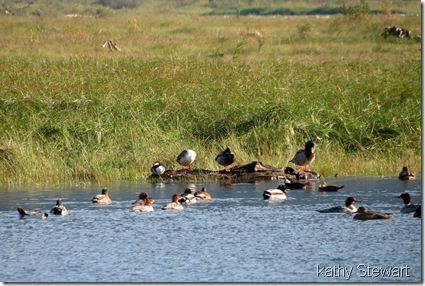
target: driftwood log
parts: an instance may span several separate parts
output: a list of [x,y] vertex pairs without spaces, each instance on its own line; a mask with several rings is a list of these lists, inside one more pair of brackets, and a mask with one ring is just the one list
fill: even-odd
[[202,169],[178,170],[167,170],[161,175],[151,175],[150,179],[158,179],[160,178],[165,181],[189,181],[191,182],[199,180],[213,180],[228,181],[240,183],[252,183],[261,181],[282,180],[288,179],[297,182],[307,181],[310,179],[316,179],[321,178],[319,174],[313,171],[305,172],[297,171],[290,167],[278,168],[255,161],[245,165],[232,167],[228,173],[224,170],[214,171]]

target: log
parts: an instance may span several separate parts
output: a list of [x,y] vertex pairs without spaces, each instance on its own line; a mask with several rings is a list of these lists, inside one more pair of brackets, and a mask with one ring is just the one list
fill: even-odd
[[235,183],[252,183],[262,181],[283,180],[288,179],[297,182],[307,182],[311,179],[316,179],[321,178],[319,174],[313,171],[303,172],[297,171],[290,167],[278,168],[260,162],[254,161],[245,165],[232,167],[229,172],[222,170],[215,171],[203,169],[175,170],[167,170],[161,175],[155,175],[153,174],[148,178],[153,179],[161,179],[170,182],[177,181],[194,182],[200,180],[209,181],[207,180],[231,181]]

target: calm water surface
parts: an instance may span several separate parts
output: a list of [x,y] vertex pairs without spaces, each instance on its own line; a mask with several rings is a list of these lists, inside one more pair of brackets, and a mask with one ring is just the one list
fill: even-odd
[[[271,202],[262,200],[262,191],[278,186],[279,182],[269,182],[238,184],[207,183],[187,184],[151,184],[132,182],[118,182],[107,186],[113,202],[108,206],[91,205],[90,199],[105,186],[51,187],[0,189],[0,238],[2,246],[0,252],[0,281],[9,282],[271,282],[422,282],[421,245],[421,220],[400,212],[402,200],[394,197],[405,191],[411,193],[414,204],[422,201],[422,179],[403,183],[396,178],[370,178],[340,177],[326,180],[331,185],[346,184],[342,192],[324,194],[317,191],[317,180],[311,190],[290,190],[287,202]],[[357,221],[344,214],[321,214],[314,210],[343,204],[349,194],[362,201],[357,206],[363,205],[371,209],[394,213],[394,220]],[[172,194],[182,192],[188,187],[197,190],[205,186],[214,199],[187,206],[183,211],[164,211],[160,208],[169,202]],[[61,197],[70,213],[65,217],[49,216],[48,220],[18,219],[17,206],[21,205],[28,210],[39,209],[49,211]],[[156,200],[153,213],[130,213],[131,204],[143,190]]]

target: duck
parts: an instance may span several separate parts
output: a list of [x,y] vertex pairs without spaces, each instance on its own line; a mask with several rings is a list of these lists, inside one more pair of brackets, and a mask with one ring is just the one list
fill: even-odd
[[320,184],[320,186],[318,190],[321,192],[336,192],[343,188],[344,188],[345,185],[340,186],[336,186],[328,185],[325,180],[322,180]]
[[296,182],[291,180],[287,178],[286,180],[285,178],[285,188],[288,189],[294,190],[297,189],[305,189],[307,185],[307,183]]
[[208,192],[204,186],[200,191],[195,192],[194,196],[195,196],[196,199],[201,200],[211,200],[212,198],[210,194]]
[[147,197],[144,202],[144,204],[136,204],[131,211],[134,212],[153,212],[154,210],[152,204],[153,202],[154,204],[155,200],[149,197]]
[[380,212],[376,211],[368,211],[368,209],[367,208],[362,206],[363,207],[359,207],[357,212],[354,214],[353,219],[359,220],[363,220],[382,219],[391,219],[393,216],[389,213]]
[[231,170],[227,167],[229,166],[235,162],[236,158],[235,154],[227,147],[224,151],[222,151],[216,156],[215,161],[221,165],[225,167],[225,170],[228,174],[230,171]]
[[157,175],[158,176],[162,175],[165,171],[165,166],[163,166],[160,162],[156,161],[153,164],[152,168],[151,166],[151,171],[153,175]]
[[421,205],[419,205],[416,210],[414,214],[413,213],[413,217],[421,218]]
[[351,196],[350,196],[346,198],[344,206],[337,206],[325,209],[320,210],[316,210],[317,212],[324,213],[344,213],[351,214],[357,212],[357,208],[354,205],[355,202],[361,202],[355,198]]
[[56,206],[49,212],[52,213],[55,215],[60,215],[64,216],[68,215],[68,211],[64,205],[62,201],[62,199],[58,199],[56,203]]
[[136,205],[144,205],[146,201],[147,198],[149,198],[148,194],[144,192],[141,192],[138,197],[138,200],[135,201],[131,204]]
[[416,212],[417,208],[421,205],[412,204],[412,199],[409,193],[405,192],[398,196],[396,196],[396,198],[400,198],[402,199],[404,204],[402,208],[400,210],[401,213],[409,213]]
[[414,180],[416,178],[414,174],[409,171],[407,166],[403,166],[402,169],[403,170],[399,173],[399,177],[397,177],[401,180]]
[[113,201],[109,197],[107,188],[103,188],[102,191],[102,193],[94,196],[92,199],[92,203],[99,204],[109,204]]
[[186,188],[184,192],[184,193],[181,194],[181,198],[179,200],[180,203],[184,203],[189,204],[193,203],[197,201],[196,197],[192,194],[192,192],[190,188]]
[[315,147],[314,142],[308,140],[305,144],[305,149],[299,149],[294,156],[289,162],[291,162],[301,167],[304,166],[304,172],[311,171],[308,167],[308,165],[312,163],[315,159],[315,155],[313,151],[314,145]]
[[186,166],[187,167],[190,169],[190,165],[193,163],[196,158],[196,152],[190,149],[186,149],[188,150],[183,150],[178,156],[176,161],[182,166],[182,170],[184,170]]
[[174,194],[171,199],[172,201],[173,202],[169,203],[163,207],[162,206],[162,210],[182,210],[185,208],[180,204],[179,200],[181,199],[181,195],[179,194]]
[[18,206],[17,210],[19,214],[19,218],[23,219],[28,217],[32,217],[44,219],[47,219],[48,215],[48,214],[43,211],[35,211],[31,213],[25,210],[22,206]]
[[287,200],[285,185],[284,184],[280,184],[276,189],[269,189],[263,192],[263,199],[266,200]]

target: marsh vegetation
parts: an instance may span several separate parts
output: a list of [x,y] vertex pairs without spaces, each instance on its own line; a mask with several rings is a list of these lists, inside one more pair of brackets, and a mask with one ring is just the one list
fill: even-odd
[[[393,1],[398,10],[406,9],[406,15],[393,14],[383,1],[368,3],[371,9],[382,9],[382,13],[355,13],[313,16],[211,15],[212,8],[204,5],[165,6],[166,1],[150,1],[133,9],[114,9],[88,2],[83,4],[44,10],[39,16],[31,12],[0,16],[0,94],[0,181],[5,183],[44,182],[52,183],[89,181],[101,182],[123,179],[143,179],[149,176],[152,163],[158,160],[170,169],[179,168],[175,158],[185,148],[195,149],[198,155],[193,167],[216,170],[221,167],[213,160],[218,152],[230,147],[237,157],[235,165],[258,161],[277,167],[286,166],[296,150],[302,147],[307,140],[315,140],[316,159],[310,168],[324,175],[343,174],[370,175],[397,174],[403,165],[408,165],[413,172],[421,172],[421,40],[380,37],[386,27],[396,25],[410,30],[414,36],[421,34],[420,2],[415,1]],[[112,39],[120,51],[101,46],[108,39]],[[251,35],[257,31],[261,34],[261,46],[259,38]]]

